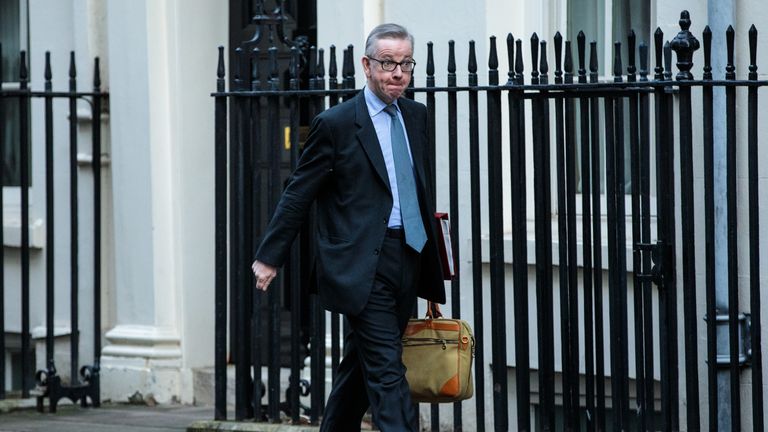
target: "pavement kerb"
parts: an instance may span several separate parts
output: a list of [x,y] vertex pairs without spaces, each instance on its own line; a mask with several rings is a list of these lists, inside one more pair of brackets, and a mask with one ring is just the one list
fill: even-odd
[[197,421],[188,426],[187,432],[219,432],[236,431],[259,432],[315,432],[319,431],[319,427],[315,426],[274,424],[225,421],[203,420],[205,421]]

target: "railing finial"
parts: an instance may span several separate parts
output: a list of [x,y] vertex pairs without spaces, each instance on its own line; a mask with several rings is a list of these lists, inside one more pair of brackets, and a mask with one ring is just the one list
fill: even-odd
[[449,49],[447,69],[447,80],[449,86],[456,86],[456,72],[455,49],[455,44],[454,40],[449,40],[448,43]]
[[711,80],[713,79],[711,63],[711,50],[712,32],[709,26],[707,25],[704,30],[702,35],[703,37],[704,57],[703,80]]
[[76,78],[77,74],[76,69],[75,52],[71,50],[70,55],[70,60],[69,77],[72,79]]
[[748,33],[749,41],[750,62],[749,69],[749,80],[757,80],[757,70],[758,68],[756,64],[757,46],[757,39],[758,33],[756,28],[754,24],[750,28]]
[[514,52],[514,38],[512,34],[508,33],[506,40],[507,49],[508,65],[508,80],[507,85],[512,85],[514,82],[515,73],[514,75],[514,63],[515,59]]
[[427,44],[427,60],[426,71],[428,79],[430,76],[434,79],[435,70],[434,61],[433,46],[433,42],[429,41]]
[[628,51],[627,74],[627,82],[636,82],[636,71],[637,71],[635,59],[636,39],[636,35],[634,30],[630,30],[627,37],[628,43],[627,47]]
[[670,43],[670,48],[676,52],[677,56],[677,66],[679,71],[675,78],[678,80],[692,80],[693,76],[690,71],[693,66],[692,60],[694,51],[698,50],[700,46],[698,39],[689,31],[691,23],[689,12],[685,10],[681,12],[679,23],[681,30]]
[[468,70],[468,84],[471,86],[477,86],[478,82],[477,69],[477,65],[475,45],[475,41],[470,39],[469,43],[469,47]]
[[50,51],[46,51],[45,54],[45,66],[44,77],[47,84],[50,84],[52,77],[51,62],[51,58]]
[[590,41],[590,60],[589,65],[590,72],[589,77],[590,75],[590,83],[598,83],[598,71],[599,69],[597,55],[597,41]]
[[515,42],[516,49],[515,64],[515,79],[517,85],[524,85],[524,67],[522,49],[522,40],[518,38]]
[[496,37],[491,35],[489,39],[490,47],[489,58],[488,62],[489,72],[489,85],[498,85],[498,60],[496,44]]
[[614,66],[613,70],[614,74],[614,82],[623,82],[622,73],[623,71],[621,53],[621,42],[617,41],[614,44]]
[[663,75],[664,70],[663,65],[663,31],[658,26],[654,34],[655,57],[656,63],[654,79],[658,81],[665,79]]
[[539,40],[538,35],[534,32],[532,36],[530,41],[531,45],[531,62],[532,66],[531,77],[531,84],[539,84],[539,72],[537,68],[539,61],[538,55],[539,47]]
[[732,26],[733,25],[729,25],[726,31],[727,58],[726,73],[726,80],[735,80],[734,52],[734,46],[735,32]]
[[548,84],[548,76],[549,66],[547,56],[547,42],[543,39],[540,43],[541,51],[539,69],[540,75],[539,79],[541,84]]
[[558,30],[554,36],[554,40],[555,46],[554,45],[555,53],[555,83],[557,84],[562,83],[562,77],[563,73],[562,68],[562,45],[563,39],[561,34]]
[[573,84],[573,63],[571,41],[567,40],[565,43],[564,66],[565,77],[564,80],[566,84]]
[[586,39],[583,31],[579,31],[577,38],[578,62],[579,66],[578,67],[579,83],[586,83],[586,65],[585,61],[586,55],[586,47],[585,43]]

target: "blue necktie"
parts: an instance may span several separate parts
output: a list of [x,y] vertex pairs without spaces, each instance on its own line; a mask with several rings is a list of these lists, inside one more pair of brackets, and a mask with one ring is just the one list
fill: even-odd
[[406,244],[418,252],[421,251],[427,239],[420,213],[416,185],[404,131],[397,114],[397,108],[393,105],[389,105],[384,109],[391,116],[391,126],[390,131],[393,156],[394,160],[402,221],[406,239]]

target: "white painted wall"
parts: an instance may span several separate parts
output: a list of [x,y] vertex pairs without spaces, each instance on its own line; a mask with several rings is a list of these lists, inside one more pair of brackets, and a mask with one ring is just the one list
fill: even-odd
[[[110,59],[112,105],[113,103],[115,217],[117,326],[106,334],[112,344],[104,349],[104,365],[111,365],[115,375],[136,374],[144,378],[158,400],[192,401],[190,368],[212,364],[213,330],[213,165],[213,104],[209,95],[215,85],[216,46],[227,39],[227,9],[212,1],[183,2],[170,0],[159,2],[114,1],[108,4],[109,51],[121,54]],[[134,386],[114,392],[116,397],[125,396]],[[153,381],[154,374],[159,374],[161,380]]]

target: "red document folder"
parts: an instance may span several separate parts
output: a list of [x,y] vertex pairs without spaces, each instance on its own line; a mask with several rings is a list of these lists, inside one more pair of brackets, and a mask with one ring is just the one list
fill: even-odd
[[451,280],[455,275],[455,264],[453,256],[451,238],[449,218],[447,213],[436,212],[435,217],[438,223],[439,231],[438,247],[441,260],[444,277],[445,280]]

